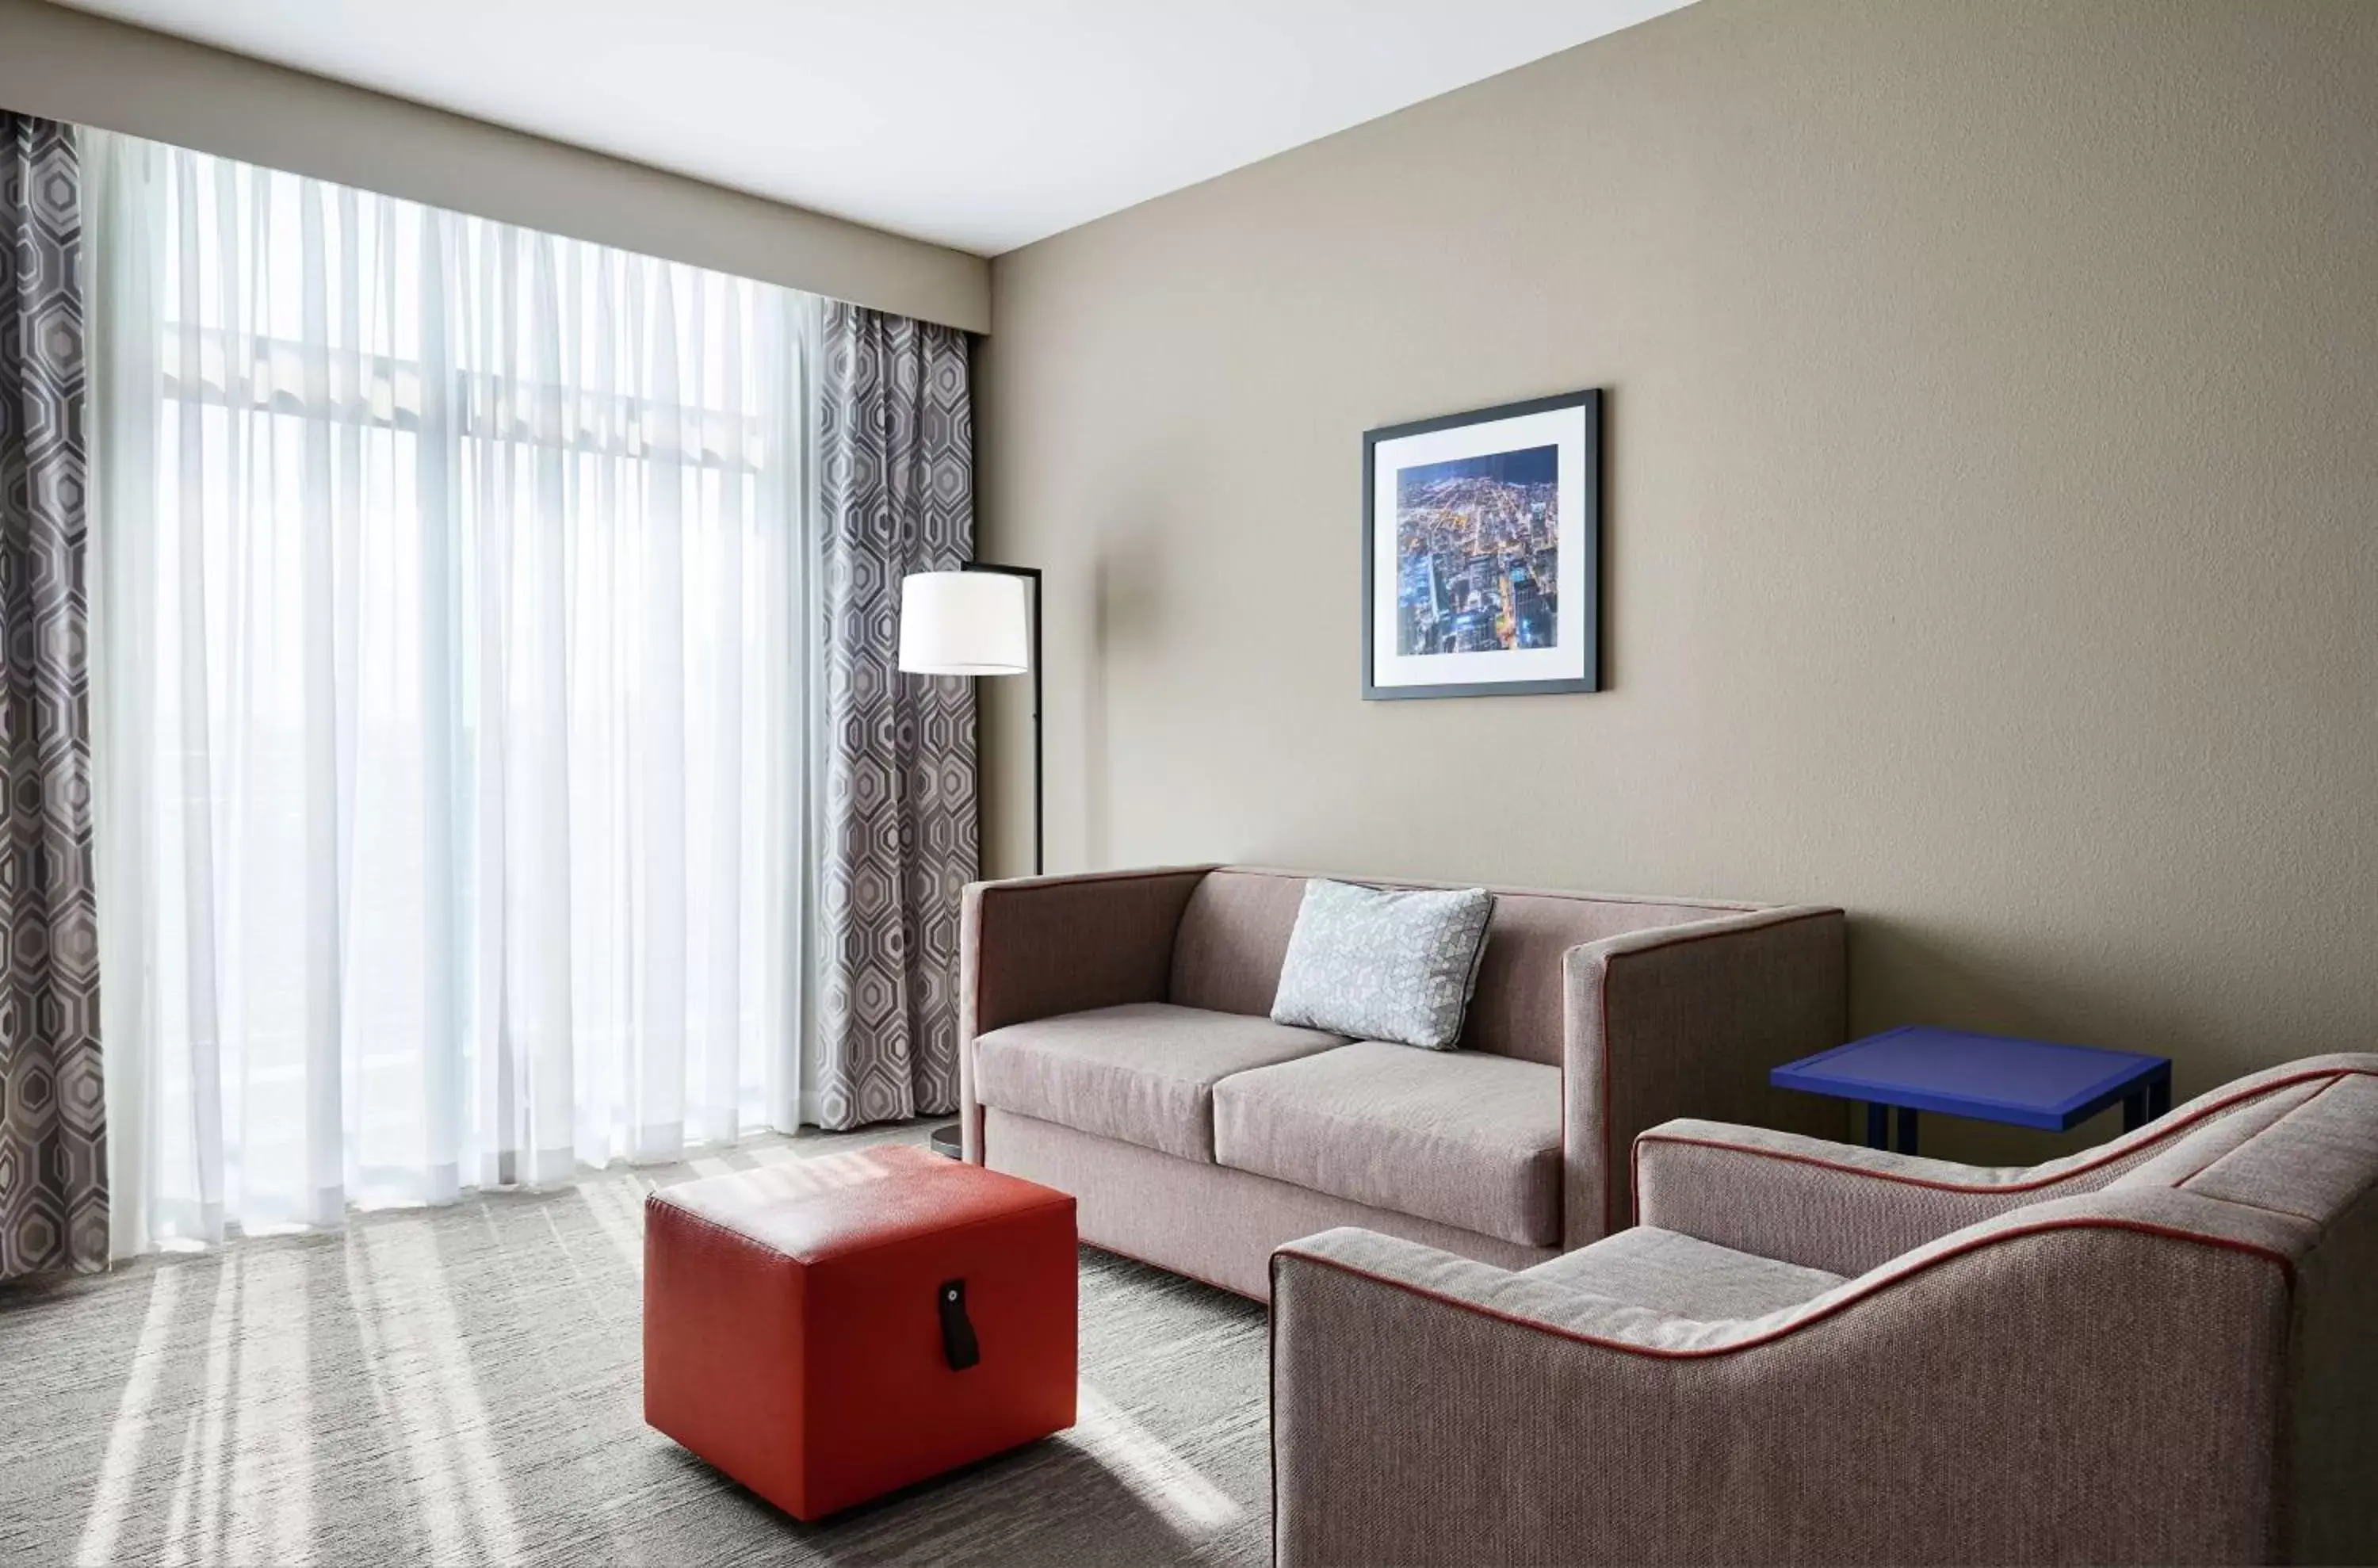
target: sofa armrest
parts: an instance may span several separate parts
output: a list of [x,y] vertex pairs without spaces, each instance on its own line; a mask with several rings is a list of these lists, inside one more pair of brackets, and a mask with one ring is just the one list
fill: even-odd
[[1773,1089],[1767,1079],[1771,1067],[1840,1043],[1846,1029],[1845,920],[1839,909],[1793,906],[1629,933],[1572,948],[1564,959],[1564,1246],[1573,1249],[1631,1223],[1627,1162],[1635,1135],[1663,1121],[1688,1115],[1817,1133],[1840,1130],[1845,1113],[1837,1105]]
[[1976,1167],[1770,1129],[1688,1118],[1666,1122],[1639,1135],[1632,1152],[1632,1183],[1636,1221],[1732,1248],[1843,1274],[1858,1274],[1974,1223],[2085,1186],[2035,1178],[2031,1169]]
[[1169,994],[1173,946],[1183,909],[1210,867],[1195,866],[1027,878],[970,884],[962,898],[959,990],[961,1121],[967,1159],[980,1159],[980,1111],[973,1092],[974,1042],[981,1034],[1012,1023],[1128,1003],[1163,1001]]

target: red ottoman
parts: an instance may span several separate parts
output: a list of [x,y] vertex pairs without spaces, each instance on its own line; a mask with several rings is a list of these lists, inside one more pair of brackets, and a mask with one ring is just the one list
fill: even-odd
[[799,1519],[811,1520],[1068,1427],[1075,1420],[1077,1300],[1075,1203],[1068,1194],[899,1144],[691,1182],[648,1194],[645,1212],[644,1407],[647,1422]]

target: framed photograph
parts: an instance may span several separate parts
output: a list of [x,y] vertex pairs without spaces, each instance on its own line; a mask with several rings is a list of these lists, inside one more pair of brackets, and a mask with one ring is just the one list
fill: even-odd
[[1597,691],[1600,672],[1601,392],[1591,390],[1366,431],[1363,438],[1363,662],[1365,700]]

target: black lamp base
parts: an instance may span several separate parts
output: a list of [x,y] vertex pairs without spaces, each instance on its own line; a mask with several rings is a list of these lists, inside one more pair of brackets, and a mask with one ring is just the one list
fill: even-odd
[[930,1135],[930,1144],[934,1152],[954,1160],[963,1159],[962,1134],[962,1124],[954,1123],[933,1128]]

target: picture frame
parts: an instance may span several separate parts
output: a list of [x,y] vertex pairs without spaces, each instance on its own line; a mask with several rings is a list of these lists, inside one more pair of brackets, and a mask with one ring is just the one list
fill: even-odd
[[1593,692],[1601,690],[1602,391],[1591,389],[1376,428],[1363,432],[1361,624],[1363,697],[1381,700]]

